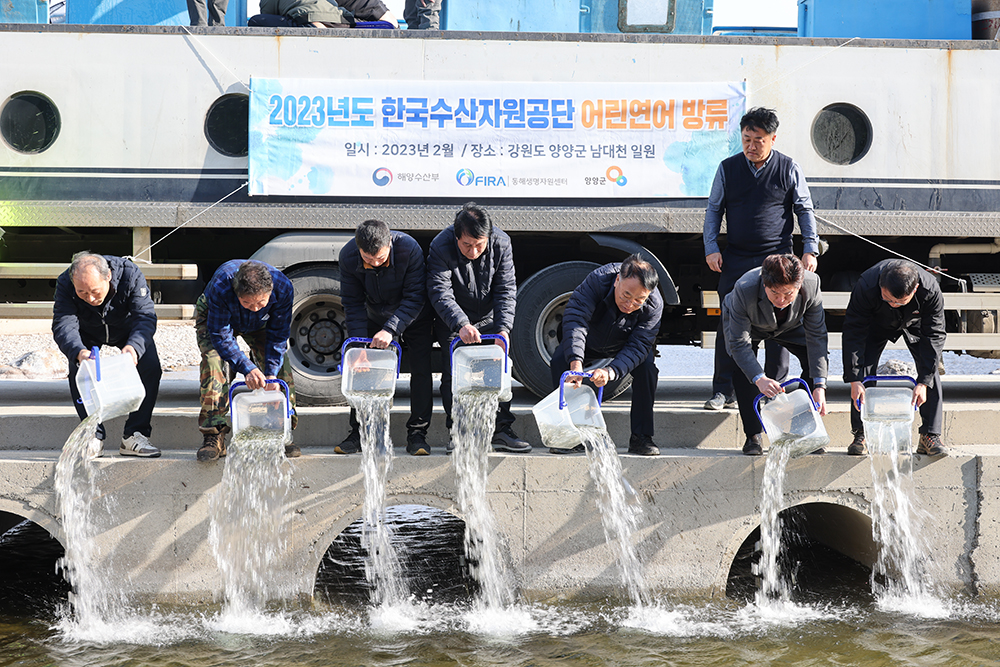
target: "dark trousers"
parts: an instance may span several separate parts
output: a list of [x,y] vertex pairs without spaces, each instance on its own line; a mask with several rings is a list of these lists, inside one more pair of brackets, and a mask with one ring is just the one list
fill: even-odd
[[[655,395],[658,379],[658,369],[655,363],[655,346],[645,358],[632,372],[632,394],[630,410],[630,425],[632,435],[644,435],[652,437],[654,433],[654,407]],[[564,339],[553,354],[550,366],[554,388],[558,388],[562,373],[570,369],[567,358],[568,346]],[[585,359],[584,364],[588,363],[589,359]]]
[[[741,372],[726,350],[722,320],[720,316],[715,349],[713,384],[713,393],[722,393],[728,397],[733,395],[734,391],[733,377]],[[723,270],[720,276],[718,290],[720,301],[720,306],[726,295],[730,293],[739,279],[749,270],[761,266],[767,255],[761,255],[745,257],[733,256],[728,253],[723,258]],[[789,354],[784,348],[769,339],[765,344],[765,362],[764,369],[767,376],[780,382],[786,379],[789,369]],[[777,252],[792,252],[789,249]]]
[[[740,370],[732,376],[744,432],[748,437],[762,432],[763,428],[754,409],[754,402],[760,392],[754,383]],[[810,390],[814,389],[813,381],[809,374],[809,366],[806,345],[790,343],[784,341],[771,339],[775,343],[798,358],[803,370],[802,378],[809,385]],[[756,354],[761,341],[755,340],[752,345]]]
[[[434,323],[435,336],[440,346],[442,354],[442,371],[440,387],[443,405],[446,415],[446,426],[450,430],[453,424],[451,410],[453,402],[451,360],[450,350],[452,342],[457,336],[457,332],[453,332],[440,320],[436,319]],[[499,431],[514,424],[515,418],[510,409],[511,401],[499,402],[494,430]],[[491,321],[487,320],[479,323],[472,323],[483,334],[496,333]]]
[[405,0],[403,17],[409,30],[420,29],[418,30],[435,29],[440,29],[440,13],[442,5],[442,0]]
[[[941,435],[943,423],[943,393],[941,380],[936,367],[933,378],[933,387],[927,387],[925,403],[919,408],[921,419],[921,425],[918,430],[922,434],[928,434]],[[870,337],[866,341],[864,364],[861,370],[862,379],[869,376],[876,375],[879,361],[888,340]],[[851,426],[854,433],[865,433],[860,413],[854,402],[851,400]],[[916,343],[912,344],[904,340],[913,358],[917,358],[918,352]]]
[[191,26],[221,26],[225,24],[225,15],[228,4],[228,0],[187,0],[187,4]]
[[[410,324],[404,331],[401,337],[406,346],[404,353],[409,361],[411,373],[410,384],[410,416],[406,424],[408,434],[418,432],[426,436],[433,412],[432,375],[431,353],[433,344],[433,321],[431,316],[425,312]],[[384,324],[368,319],[368,335],[373,336],[381,330]],[[351,407],[350,416],[350,427],[355,432],[359,426],[355,409]]]
[[[139,360],[136,368],[145,390],[145,397],[138,409],[128,415],[123,432],[123,437],[127,438],[137,432],[149,437],[151,433],[151,420],[158,393],[162,371],[155,344],[151,341]],[[68,379],[74,406],[81,420],[88,416],[82,401],[75,381],[79,366],[75,358],[70,358]],[[103,422],[97,426],[96,437],[103,440],[107,437]],[[86,348],[94,345],[85,341]]]

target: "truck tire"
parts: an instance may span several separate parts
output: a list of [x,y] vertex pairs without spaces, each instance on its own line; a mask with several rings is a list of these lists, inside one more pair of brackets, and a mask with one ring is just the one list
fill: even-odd
[[338,367],[341,357],[341,347],[346,337],[346,321],[340,297],[340,270],[334,265],[320,264],[291,269],[286,274],[294,286],[294,294],[288,354],[295,385],[297,404],[304,406],[346,405],[341,392],[341,381]]
[[[553,390],[550,372],[550,361],[562,337],[561,325],[563,311],[572,293],[594,269],[598,268],[598,264],[582,261],[574,261],[552,265],[534,274],[519,286],[511,345],[514,377],[523,385],[541,398]],[[630,387],[632,380],[631,375],[627,375],[605,386],[604,399],[610,400]],[[603,367],[611,359],[603,359],[587,365],[587,369]]]

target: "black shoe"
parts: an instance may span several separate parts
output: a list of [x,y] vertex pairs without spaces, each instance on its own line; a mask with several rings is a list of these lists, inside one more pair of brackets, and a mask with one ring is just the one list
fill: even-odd
[[284,453],[286,458],[297,458],[301,456],[301,451],[299,447],[292,442],[289,443],[284,446]]
[[747,437],[744,445],[742,449],[743,453],[748,456],[759,456],[763,455],[762,438],[761,434],[756,434]]
[[511,426],[507,425],[496,431],[492,439],[492,444],[494,451],[503,451],[515,453],[526,453],[531,451],[532,447],[530,443],[516,435]]
[[868,452],[866,445],[865,437],[863,432],[857,433],[857,432],[853,434],[853,440],[847,449],[848,455],[855,456],[865,456]]
[[430,454],[432,448],[427,444],[425,434],[419,431],[415,431],[408,434],[407,439],[406,451],[411,455],[416,456],[425,456]]
[[203,433],[203,443],[197,452],[196,457],[199,462],[209,462],[217,460],[226,455],[225,436],[224,432],[216,433]]
[[810,455],[819,455],[827,453],[824,447],[821,447],[811,452],[810,451]]
[[643,456],[656,456],[660,453],[658,447],[654,444],[651,436],[645,435],[632,434],[630,438],[628,453]]
[[340,454],[354,454],[361,451],[360,435],[358,431],[352,429],[345,439],[338,445],[334,449],[335,453]]
[[583,453],[585,449],[583,444],[579,444],[574,447],[570,448],[549,448],[549,452],[553,454],[566,454]]
[[916,453],[920,455],[933,456],[947,456],[948,452],[947,448],[942,441],[941,436],[937,434],[920,434]]

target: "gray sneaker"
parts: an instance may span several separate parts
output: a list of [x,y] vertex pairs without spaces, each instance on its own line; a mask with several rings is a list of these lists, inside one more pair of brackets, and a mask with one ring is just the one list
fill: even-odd
[[492,439],[492,444],[494,451],[504,451],[514,453],[526,453],[531,451],[532,447],[530,443],[516,435],[511,426],[508,425],[497,431],[495,433]]
[[87,457],[92,459],[103,457],[103,451],[104,441],[101,439],[95,436],[88,445],[87,450]]
[[737,402],[735,398],[727,397],[721,392],[716,392],[704,405],[704,409],[708,410],[717,411],[724,409],[732,409],[737,407]]
[[161,451],[150,443],[148,437],[138,432],[127,438],[123,438],[119,451],[120,456],[133,456],[147,458],[155,458],[161,456]]

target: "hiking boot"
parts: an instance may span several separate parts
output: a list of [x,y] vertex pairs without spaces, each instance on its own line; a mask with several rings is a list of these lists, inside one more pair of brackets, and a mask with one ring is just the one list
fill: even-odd
[[360,434],[356,429],[352,429],[345,439],[338,445],[334,449],[335,453],[340,454],[354,454],[361,451],[361,447]]
[[297,458],[301,456],[301,451],[299,447],[292,442],[290,442],[284,446],[284,453],[286,458]]
[[862,456],[867,455],[868,451],[866,445],[865,437],[863,432],[855,432],[853,435],[853,440],[847,449],[848,455],[855,456]]
[[553,454],[558,454],[563,455],[568,454],[585,453],[585,448],[582,443],[570,448],[549,448],[549,452]]
[[128,438],[123,438],[119,451],[120,456],[132,456],[148,458],[155,458],[161,456],[161,451],[150,443],[148,437],[141,433],[137,432]]
[[942,441],[940,435],[936,434],[920,434],[916,453],[920,455],[933,456],[948,456],[948,450]]
[[407,434],[407,441],[406,450],[410,455],[417,456],[425,456],[430,454],[431,448],[426,441],[426,436],[423,432],[417,431]]
[[735,397],[728,397],[721,392],[716,392],[704,405],[704,409],[709,410],[718,411],[724,408],[729,409],[737,408],[737,402]]
[[86,454],[89,459],[99,458],[103,456],[103,451],[104,441],[101,439],[95,436],[90,442],[87,447]]
[[742,449],[743,453],[748,456],[759,456],[763,455],[762,438],[761,434],[758,433],[747,437]]
[[206,462],[215,461],[226,455],[225,436],[224,432],[218,433],[203,433],[203,445],[198,449],[196,457],[199,462]]
[[508,425],[495,432],[492,440],[492,444],[494,451],[503,451],[515,453],[526,453],[531,451],[532,447],[530,443],[516,435],[511,426]]
[[658,447],[654,444],[651,436],[647,435],[632,434],[630,438],[628,453],[631,454],[645,456],[656,456],[660,453]]

